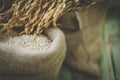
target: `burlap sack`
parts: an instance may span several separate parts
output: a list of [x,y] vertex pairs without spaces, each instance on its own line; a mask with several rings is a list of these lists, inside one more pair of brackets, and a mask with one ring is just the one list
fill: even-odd
[[[99,67],[98,62],[100,59],[103,43],[102,44],[101,30],[103,26],[105,21],[105,17],[107,9],[107,2],[103,2],[103,3],[96,4],[96,5],[88,9],[76,14],[70,13],[61,18],[60,23],[63,24],[63,28],[62,29],[64,32],[66,36],[67,50],[66,64],[73,68],[90,74],[94,76],[98,76],[100,75],[100,71]],[[75,16],[72,15],[76,15],[77,16],[78,24],[76,24]],[[69,15],[69,19],[68,17]],[[65,23],[66,22],[68,23]]]
[[47,30],[46,29],[45,33],[52,41],[50,48],[46,50],[37,51],[22,49],[17,48],[19,47],[10,46],[6,45],[1,42],[0,43],[0,80],[56,80],[56,78],[58,74],[62,64],[65,57],[66,46],[65,42],[65,38],[63,32],[57,28],[51,28]]

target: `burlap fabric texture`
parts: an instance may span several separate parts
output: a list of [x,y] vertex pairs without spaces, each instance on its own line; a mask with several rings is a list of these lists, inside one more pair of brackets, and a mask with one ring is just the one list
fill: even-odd
[[65,38],[63,33],[60,29],[56,28],[50,28],[46,30],[45,33],[52,41],[50,48],[48,50],[40,51],[34,51],[30,50],[20,49],[19,48],[6,45],[1,42],[0,43],[0,80],[56,80],[57,77],[60,69],[65,57],[66,46],[65,42]]
[[59,23],[63,24],[62,30],[63,30],[66,36],[67,50],[67,54],[65,62],[67,65],[77,70],[82,71],[91,75],[96,76],[100,76],[100,72],[99,63],[102,51],[103,42],[101,34],[101,31],[105,21],[105,18],[107,10],[108,6],[107,8],[108,3],[106,2],[102,2],[104,3],[100,3],[88,9],[76,14],[74,13],[70,13],[66,15],[59,20]]

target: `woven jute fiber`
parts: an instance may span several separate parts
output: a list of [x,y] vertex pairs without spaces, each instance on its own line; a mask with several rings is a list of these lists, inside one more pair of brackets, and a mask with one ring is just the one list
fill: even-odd
[[45,50],[39,50],[35,51],[35,50],[26,49],[22,48],[22,49],[18,47],[10,46],[6,44],[3,44],[3,42],[0,42],[0,79],[3,80],[56,80],[57,77],[59,73],[60,69],[65,57],[66,48],[65,37],[63,33],[60,29],[56,28],[48,28],[50,29],[46,29],[44,33],[45,34],[50,38],[52,42],[51,43],[50,48],[49,48]]
[[[91,75],[96,76],[100,76],[100,72],[99,63],[102,51],[103,42],[101,34],[102,27],[104,26],[105,19],[108,6],[108,4],[107,2],[103,2],[98,4],[97,4],[92,7],[80,12],[76,14],[77,13],[70,13],[64,16],[60,19],[60,23],[64,24],[63,25],[62,29],[64,32],[66,36],[67,49],[67,53],[66,60],[65,59],[66,64],[73,68],[77,70],[82,71]],[[79,21],[76,22],[76,21],[77,20]],[[77,23],[79,24],[76,24]]]

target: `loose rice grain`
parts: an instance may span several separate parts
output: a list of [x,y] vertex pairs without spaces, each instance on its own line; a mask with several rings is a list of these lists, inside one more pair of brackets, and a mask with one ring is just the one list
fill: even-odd
[[11,46],[18,47],[26,49],[39,50],[45,50],[49,48],[51,43],[51,41],[47,36],[40,34],[42,35],[36,36],[38,35],[25,35],[13,37],[6,38],[8,39],[4,41],[2,41],[0,43],[3,43]]

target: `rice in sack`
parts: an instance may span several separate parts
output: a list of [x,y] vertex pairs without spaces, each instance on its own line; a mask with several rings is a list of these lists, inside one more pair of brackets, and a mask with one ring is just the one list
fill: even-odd
[[[60,17],[66,14],[71,11],[76,10],[81,10],[79,11],[86,9],[91,6],[95,4],[98,0],[13,0],[13,2],[10,8],[4,10],[0,10],[2,13],[0,13],[0,34],[3,34],[9,36],[15,36],[17,37],[23,35],[26,37],[28,36],[24,35],[25,34],[29,35],[29,38],[31,34],[39,35],[50,26],[57,27],[60,25],[57,22]],[[48,45],[45,49],[47,48],[47,50],[42,50],[42,51],[35,48],[36,47],[38,46],[30,47],[30,44],[28,48],[24,47],[28,45],[28,41],[24,41],[20,44],[24,44],[25,45],[21,46],[17,43],[15,47],[11,47],[3,43],[0,44],[3,47],[0,47],[0,51],[1,51],[0,55],[2,56],[0,59],[1,59],[0,64],[1,64],[0,67],[1,73],[6,73],[4,74],[12,73],[16,75],[17,74],[31,74],[39,73],[39,77],[40,76],[38,79],[44,80],[48,80],[49,79],[54,80],[54,79],[58,73],[61,65],[64,59],[65,55],[65,46],[64,35],[57,29],[51,29],[47,31],[46,32],[50,38],[51,43],[50,44],[50,48]],[[58,66],[56,67],[53,69],[54,66]],[[32,78],[28,77],[31,79],[34,79]],[[53,62],[56,61],[56,63]],[[34,49],[36,50],[31,50]],[[62,54],[57,54],[60,53]],[[43,77],[44,75],[44,79]]]
[[38,36],[36,35],[26,35],[11,37],[4,38],[4,40],[0,42],[0,79],[5,80],[55,80],[57,77],[62,64],[65,57],[65,54],[66,48],[64,35],[62,32],[62,31],[57,28],[50,28],[45,31],[45,35],[42,35],[42,34]]

